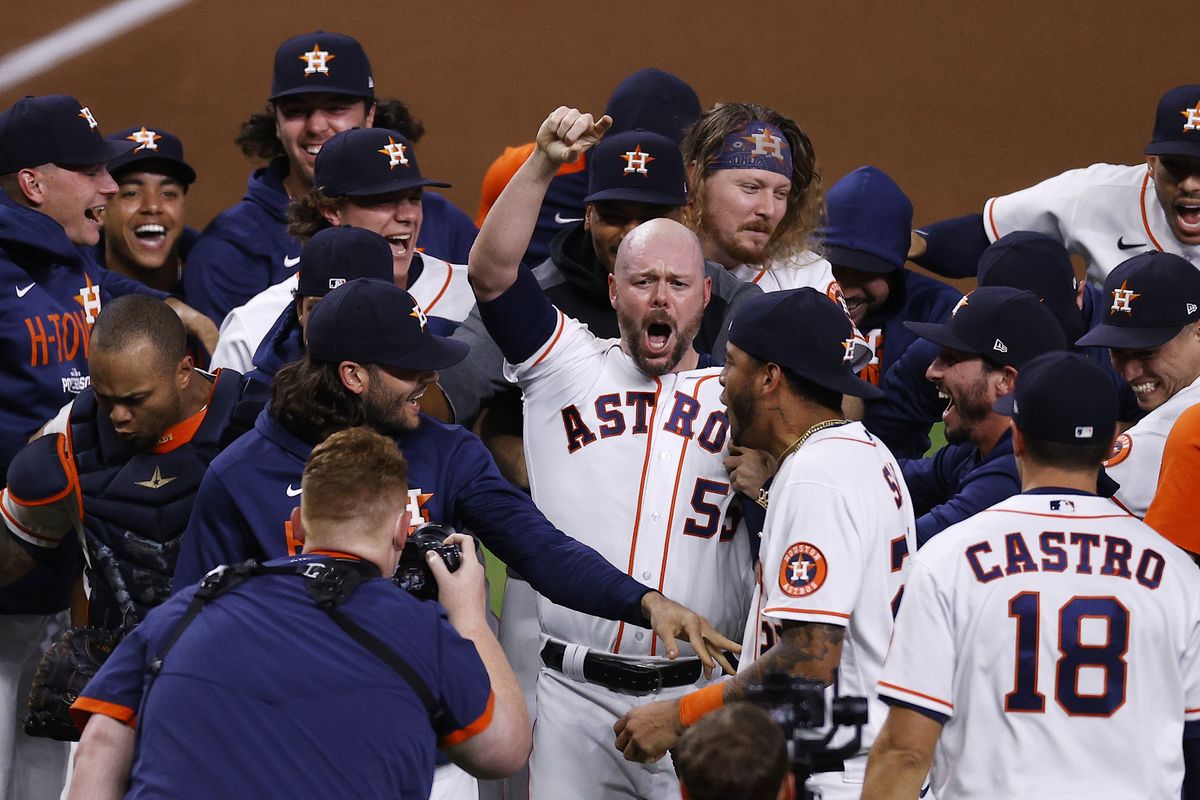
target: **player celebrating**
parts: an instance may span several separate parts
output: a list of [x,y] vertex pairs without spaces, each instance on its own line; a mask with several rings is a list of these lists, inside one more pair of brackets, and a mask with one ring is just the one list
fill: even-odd
[[1200,85],[1183,85],[1166,92],[1159,102],[1151,141],[1145,149],[1146,163],[1131,166],[1100,164],[1073,170],[1012,194],[987,200],[982,214],[969,215],[926,226],[914,232],[910,257],[919,264],[947,277],[973,276],[980,252],[992,241],[1016,230],[1037,231],[1054,237],[1087,262],[1090,280],[1100,284],[1113,269],[1132,254],[1151,249],[1175,254],[1200,267]]
[[1080,355],[1052,353],[1033,360],[1021,371],[1013,403],[1014,446],[1022,478],[1022,492],[949,529],[915,555],[878,692],[893,707],[870,755],[864,798],[917,798],[932,761],[932,783],[938,797],[971,798],[1081,797],[1179,798],[1184,769],[1181,740],[1200,720],[1200,577],[1185,554],[1110,500],[1095,496],[1099,466],[1116,430],[1117,402],[1114,386],[1101,369]]
[[[719,397],[718,369],[704,366],[692,345],[710,292],[699,242],[682,224],[663,218],[644,222],[622,239],[608,283],[609,297],[617,313],[620,339],[602,340],[552,306],[529,271],[519,268],[547,187],[561,164],[575,159],[599,140],[612,121],[560,106],[540,125],[536,148],[490,211],[468,264],[484,322],[505,355],[507,374],[521,386],[525,400],[525,438],[533,499],[552,522],[588,544],[644,585],[660,588],[704,614],[725,636],[736,634],[744,617],[750,584],[749,553],[743,538],[723,529],[724,512],[732,496],[721,458],[727,453],[728,421]],[[547,641],[537,691],[538,716],[530,779],[533,798],[609,797],[614,791],[641,797],[665,797],[679,790],[667,763],[631,771],[608,747],[606,732],[613,719],[653,691],[672,696],[701,678],[701,661],[668,662],[673,653],[629,626],[585,616],[539,598],[539,614]]]
[[1155,493],[1167,434],[1183,411],[1200,400],[1200,274],[1178,256],[1166,253],[1145,253],[1120,264],[1104,281],[1104,295],[1112,302],[1101,323],[1080,339],[1077,344],[1109,346],[1114,366],[1134,391],[1139,408],[1149,413],[1117,438],[1113,451],[1105,463],[1106,473],[1121,485],[1114,497],[1136,516],[1144,516]]
[[[897,465],[887,448],[858,423],[839,418],[844,394],[877,398],[879,390],[854,375],[847,356],[853,343],[852,326],[841,310],[813,289],[773,293],[749,302],[732,323],[725,367],[721,377],[735,441],[770,452],[781,464],[772,484],[760,548],[757,585],[743,640],[743,661],[737,677],[681,698],[636,708],[615,726],[617,747],[631,760],[658,759],[689,724],[723,704],[744,699],[748,685],[761,682],[764,673],[777,670],[838,684],[843,693],[871,698],[873,726],[864,727],[864,751],[846,761],[844,773],[827,773],[814,778],[823,798],[857,797],[865,765],[865,751],[883,713],[873,688],[886,651],[909,554],[916,546],[912,506]],[[778,336],[782,330],[795,331],[795,338]]]

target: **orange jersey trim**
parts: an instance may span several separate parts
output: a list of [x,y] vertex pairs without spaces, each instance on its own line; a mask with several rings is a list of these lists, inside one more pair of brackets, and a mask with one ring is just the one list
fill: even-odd
[[1200,528],[1193,510],[1195,501],[1194,478],[1196,468],[1200,461],[1200,406],[1192,406],[1180,415],[1167,436],[1163,452],[1157,488],[1143,521],[1172,542],[1193,554],[1200,550]]
[[1141,216],[1144,228],[1150,240],[1157,250],[1163,251],[1163,247],[1156,239],[1151,231],[1146,210],[1146,198],[1147,190],[1150,180],[1150,172],[1148,168],[1145,174],[1140,192],[1140,206]]
[[160,437],[158,444],[151,448],[151,452],[157,454],[163,454],[171,452],[189,442],[203,422],[211,401],[212,395],[216,387],[216,379],[211,384],[209,398],[201,409],[186,419],[166,429]]
[[879,686],[888,688],[937,703],[950,709],[954,708],[953,704],[945,700],[920,692],[897,685],[886,682],[881,680],[877,682]]
[[850,441],[867,445],[873,448],[877,447],[877,443],[852,437],[840,436],[830,436],[819,440],[813,444],[819,443],[820,441],[841,440]]
[[993,241],[997,239],[1001,238],[996,225],[994,217],[994,208],[997,198],[993,198],[987,203],[988,223],[993,235]]
[[125,706],[85,696],[79,696],[69,709],[69,715],[78,729],[82,732],[92,714],[100,714],[114,719],[131,727],[136,727],[136,711]]
[[547,357],[559,340],[565,328],[565,314],[560,310],[558,310],[558,323],[556,331],[549,345],[543,353],[529,366],[535,367],[543,361]]
[[447,270],[447,275],[444,284],[431,302],[423,310],[427,313],[433,309],[446,292],[451,283],[453,275],[453,269],[451,268]]
[[462,743],[482,732],[490,725],[493,717],[495,696],[493,692],[489,692],[489,696],[485,710],[478,718],[468,725],[442,738],[439,742],[439,746],[446,747],[457,745]]
[[[632,577],[636,552],[637,540],[644,501],[646,474],[650,460],[655,430],[655,425],[662,386],[661,381],[655,376],[654,406],[648,424],[645,454],[641,474],[634,526],[631,540],[629,561],[626,573]],[[620,621],[612,652],[618,653],[623,634],[625,623]]]
[[42,536],[24,526],[12,516],[4,505],[0,502],[0,514],[3,514],[9,525],[18,529],[28,536],[39,541],[46,542],[48,546],[57,546],[61,544],[61,538],[55,538]]
[[357,561],[363,561],[364,559],[357,555],[345,552],[325,549],[312,549],[305,554],[310,555],[320,555]]
[[851,615],[846,613],[822,610],[810,609],[798,609],[787,607],[771,607],[762,609],[761,613],[765,614],[773,612],[781,612],[797,614],[808,614],[830,616],[849,620]]

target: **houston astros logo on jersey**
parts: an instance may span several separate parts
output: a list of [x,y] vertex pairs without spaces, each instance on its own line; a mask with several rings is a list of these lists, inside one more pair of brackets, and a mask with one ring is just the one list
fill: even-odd
[[304,53],[297,58],[307,63],[304,72],[305,77],[315,74],[320,74],[328,76],[329,72],[328,62],[332,60],[336,57],[328,51],[321,50],[319,44],[314,44],[314,48],[310,51]]
[[139,144],[134,148],[133,152],[144,151],[154,151],[158,150],[157,140],[163,137],[154,131],[142,126],[140,130],[133,133],[125,138]]
[[752,131],[745,139],[755,146],[750,154],[769,156],[782,160],[784,159],[783,149],[787,147],[787,141],[765,129],[758,131]]
[[1131,304],[1133,300],[1141,296],[1139,293],[1135,293],[1132,289],[1127,289],[1127,281],[1123,281],[1121,287],[1113,290],[1113,303],[1110,309],[1110,315],[1114,314],[1119,311],[1132,315],[1132,310]]
[[1196,130],[1200,130],[1200,103],[1193,107],[1188,108],[1180,112],[1185,118],[1185,123],[1183,127],[1184,131]]
[[627,151],[621,156],[626,162],[626,166],[623,171],[623,174],[638,173],[648,177],[647,164],[655,159],[655,157],[641,151],[640,145],[637,145],[633,151]]
[[389,136],[389,143],[376,152],[388,156],[389,160],[389,170],[398,165],[402,165],[406,166],[410,163],[405,154],[406,148],[403,143],[397,143],[393,137]]
[[97,128],[97,122],[89,108],[85,106],[80,109],[79,117],[87,121],[91,129]]
[[1108,457],[1103,463],[1103,467],[1110,468],[1116,466],[1128,458],[1131,452],[1133,443],[1131,438],[1127,433],[1122,433],[1115,440],[1111,451]]
[[805,542],[797,542],[789,547],[783,555],[779,577],[780,587],[784,593],[792,597],[804,597],[818,590],[823,584],[827,575],[827,563],[819,548]]

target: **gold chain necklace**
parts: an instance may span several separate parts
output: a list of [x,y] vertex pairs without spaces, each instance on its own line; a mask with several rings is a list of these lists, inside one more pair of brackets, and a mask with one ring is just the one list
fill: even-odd
[[[810,437],[819,431],[849,423],[851,420],[837,418],[822,421],[812,426],[794,442],[784,450],[777,460],[777,470],[784,460],[803,445]],[[760,488],[755,502],[765,509],[769,506],[769,490],[765,488]]]

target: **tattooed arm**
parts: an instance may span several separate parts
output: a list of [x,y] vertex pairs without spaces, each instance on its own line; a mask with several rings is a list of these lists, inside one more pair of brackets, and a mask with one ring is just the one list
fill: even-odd
[[[749,686],[762,683],[765,673],[782,671],[790,675],[810,678],[829,685],[839,664],[846,628],[826,624],[783,621],[779,641],[763,654],[750,666],[722,684],[722,696],[725,704],[745,700]],[[634,708],[614,725],[617,749],[622,751],[628,760],[647,763],[657,761],[674,745],[685,729],[680,713],[680,699],[658,702]]]

